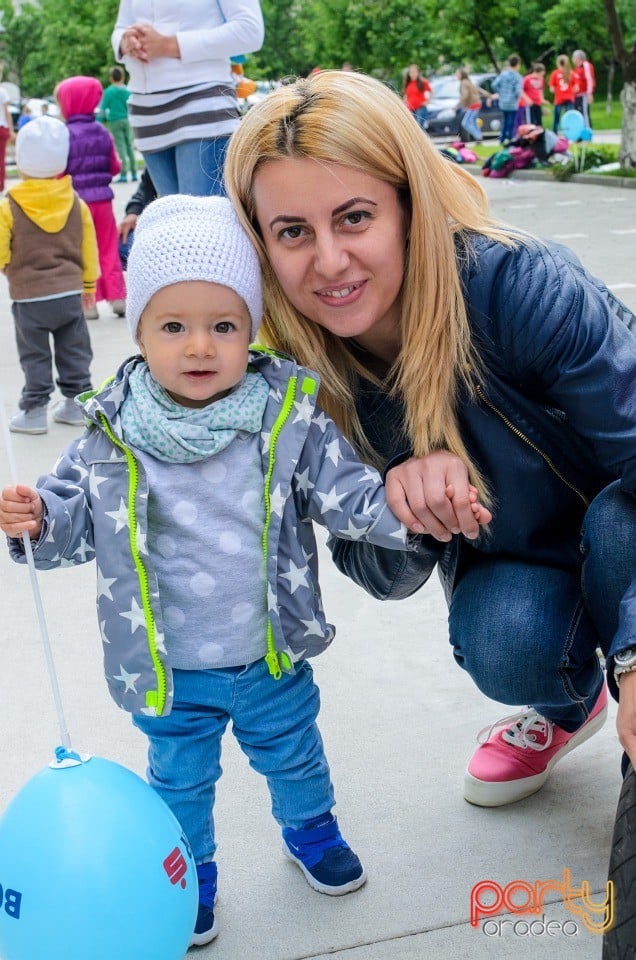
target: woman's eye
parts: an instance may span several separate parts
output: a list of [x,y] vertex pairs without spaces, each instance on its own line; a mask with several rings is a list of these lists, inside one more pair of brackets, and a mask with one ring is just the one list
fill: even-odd
[[344,216],[343,221],[348,225],[356,226],[361,224],[371,217],[370,213],[363,211],[353,211],[348,213]]
[[293,240],[297,239],[302,236],[303,232],[303,228],[300,226],[289,226],[280,231],[279,236],[280,238]]

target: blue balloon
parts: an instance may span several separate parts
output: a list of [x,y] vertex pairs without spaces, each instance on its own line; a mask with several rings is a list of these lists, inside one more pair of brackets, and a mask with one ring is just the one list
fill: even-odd
[[585,125],[585,120],[583,115],[580,111],[574,110],[568,110],[562,115],[560,125],[561,132],[571,141],[577,141]]
[[94,757],[75,762],[55,763],[36,774],[11,801],[0,821],[0,955],[3,960],[127,960],[181,960],[187,950],[197,915],[198,889],[196,869],[188,843],[176,818],[151,787],[135,774],[116,763]]
[[584,127],[581,131],[579,135],[579,140],[588,142],[592,140],[593,136],[593,130],[588,127]]

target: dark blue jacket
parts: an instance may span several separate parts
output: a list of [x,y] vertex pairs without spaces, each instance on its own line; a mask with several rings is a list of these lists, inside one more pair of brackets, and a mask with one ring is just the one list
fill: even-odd
[[[419,554],[392,554],[367,544],[329,542],[337,567],[379,599],[400,599],[410,595],[425,583],[437,563],[447,596],[451,595],[459,563],[469,562],[473,550],[571,569],[581,568],[580,537],[582,519],[591,499],[612,480],[619,479],[623,490],[636,497],[636,318],[601,282],[589,275],[569,249],[529,239],[513,249],[475,234],[466,250],[457,246],[472,336],[483,367],[474,373],[475,394],[459,396],[458,417],[465,445],[491,486],[494,502],[491,532],[470,543],[458,535],[447,545],[426,536]],[[363,380],[356,405],[367,438],[389,465],[411,455],[403,433],[402,404]],[[621,623],[610,653],[636,643],[636,582],[622,603]]]

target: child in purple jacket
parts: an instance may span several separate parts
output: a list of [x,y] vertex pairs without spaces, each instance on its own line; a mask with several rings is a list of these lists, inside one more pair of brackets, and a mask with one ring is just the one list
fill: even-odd
[[[114,195],[110,185],[112,178],[121,172],[121,164],[111,135],[96,119],[95,112],[102,98],[103,87],[95,77],[75,76],[62,81],[54,92],[69,130],[70,140],[68,165],[65,172],[71,176],[74,189],[89,207],[96,230],[101,275],[97,282],[96,301],[108,300],[116,316],[124,316],[126,291],[124,278],[118,251],[118,233],[113,208]],[[98,319],[98,311],[96,306],[85,313],[87,319]]]

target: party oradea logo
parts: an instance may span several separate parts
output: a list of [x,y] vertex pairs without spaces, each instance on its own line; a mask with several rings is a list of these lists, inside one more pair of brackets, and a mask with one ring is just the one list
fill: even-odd
[[[472,887],[470,894],[470,926],[480,927],[485,936],[494,937],[513,935],[523,937],[547,936],[552,937],[563,936],[571,938],[579,935],[581,923],[585,930],[597,935],[602,935],[612,927],[614,920],[614,883],[607,880],[604,893],[592,898],[589,881],[583,881],[579,887],[573,886],[570,868],[564,868],[561,880],[538,880],[533,883],[522,880],[514,880],[504,885],[492,880],[481,880]],[[560,921],[547,919],[545,914],[546,900],[553,904],[556,893],[573,918]],[[502,914],[513,914],[512,918],[498,916]]]

